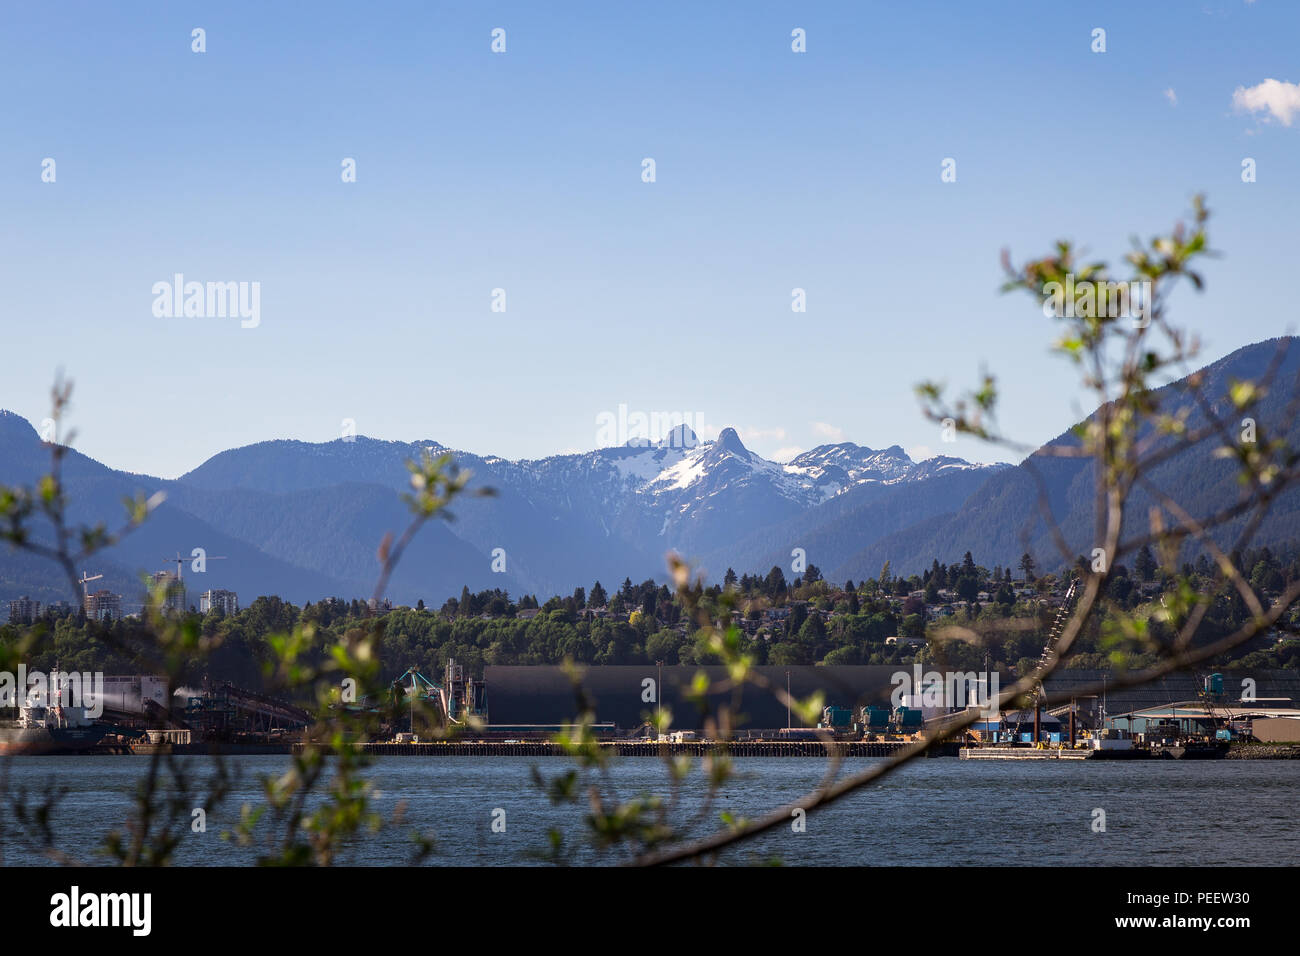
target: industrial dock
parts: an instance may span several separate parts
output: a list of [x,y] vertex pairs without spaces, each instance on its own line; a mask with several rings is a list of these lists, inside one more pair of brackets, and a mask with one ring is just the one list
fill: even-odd
[[[733,740],[725,742],[703,741],[664,741],[612,740],[599,742],[597,746],[609,753],[622,757],[705,756],[723,754],[733,757],[808,757],[825,758],[832,754],[840,758],[889,757],[915,745],[905,741],[826,741]],[[462,740],[427,742],[369,742],[358,746],[364,754],[378,756],[453,757],[565,757],[569,752],[565,745],[547,740],[523,740],[503,741]],[[944,742],[931,750],[934,756],[955,756],[960,745],[955,742]]]
[[[1108,712],[1106,697],[1081,692],[1066,705],[1048,708],[1041,690],[1023,709],[1002,711],[930,701],[924,694],[901,695],[893,705],[881,691],[839,688],[840,700],[857,704],[827,703],[815,727],[791,726],[789,708],[754,707],[764,718],[783,717],[786,726],[742,722],[720,741],[704,730],[681,728],[658,733],[651,722],[654,708],[625,706],[628,688],[639,689],[644,678],[641,668],[611,667],[586,673],[619,686],[618,707],[605,706],[605,692],[587,725],[556,718],[571,713],[573,702],[550,701],[551,668],[506,669],[513,685],[502,715],[512,722],[490,722],[487,679],[472,677],[453,659],[436,680],[411,667],[373,696],[333,705],[337,713],[365,717],[366,736],[355,745],[366,755],[413,757],[564,757],[572,752],[571,740],[586,739],[608,754],[627,758],[724,754],[737,758],[889,758],[930,739],[952,735],[925,750],[926,756],[998,761],[1216,759],[1232,754],[1237,759],[1289,758],[1300,745],[1300,711],[1285,696],[1233,700],[1225,693],[1222,674],[1207,675],[1195,684],[1169,685],[1158,699],[1110,696],[1109,704],[1122,700],[1129,707],[1119,714]],[[161,677],[106,677],[100,716],[84,740],[57,727],[35,743],[8,749],[17,753],[285,755],[302,751],[318,734],[314,715],[294,703],[219,681],[172,690]],[[52,711],[33,700],[20,709],[19,723],[34,726],[53,712],[66,724],[74,711],[66,707]],[[870,678],[876,669],[865,667],[846,672],[857,679]],[[1270,691],[1292,692],[1292,688],[1274,683]],[[556,722],[517,722],[532,717]]]

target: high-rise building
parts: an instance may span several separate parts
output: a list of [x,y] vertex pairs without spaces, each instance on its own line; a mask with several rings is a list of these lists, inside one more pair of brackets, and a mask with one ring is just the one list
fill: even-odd
[[207,591],[200,596],[199,611],[205,614],[215,609],[221,610],[224,615],[230,616],[238,613],[239,609],[237,593],[232,591],[220,589],[215,589]]
[[152,575],[150,585],[151,600],[161,587],[163,591],[161,610],[182,613],[186,610],[186,592],[183,582],[179,580],[176,574],[170,571],[161,571]]
[[35,601],[25,595],[19,599],[9,601],[9,623],[14,624],[30,624],[40,615],[40,601]]
[[109,619],[120,620],[122,616],[121,611],[121,596],[106,589],[85,595],[85,611],[87,619],[100,620]]

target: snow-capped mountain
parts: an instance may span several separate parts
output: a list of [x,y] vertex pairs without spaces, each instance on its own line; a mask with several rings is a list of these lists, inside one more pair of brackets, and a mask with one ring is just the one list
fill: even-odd
[[[704,443],[681,427],[664,439],[526,461],[455,451],[456,462],[473,472],[472,484],[495,488],[498,496],[457,502],[454,521],[423,530],[390,583],[395,601],[439,603],[465,585],[550,596],[593,584],[666,577],[665,554],[672,549],[698,562],[715,582],[729,568],[757,573],[778,566],[790,573],[795,549],[835,581],[876,575],[887,559],[896,572],[916,573],[934,561],[953,562],[968,550],[987,565],[1013,565],[1025,551],[1050,561],[1057,546],[1039,511],[1043,488],[1058,526],[1079,553],[1085,553],[1093,531],[1091,466],[1085,459],[1039,456],[1034,467],[980,466],[945,456],[915,462],[897,446],[876,450],[845,442],[818,446],[783,464],[749,451],[731,427]],[[331,595],[365,597],[374,581],[376,543],[410,520],[396,493],[407,488],[406,460],[445,449],[436,442],[398,442],[359,438],[321,443],[271,441],[222,452],[175,482],[120,472],[73,452],[65,462],[64,477],[77,521],[115,523],[123,496],[166,490],[166,504],[89,572],[105,574],[105,585],[124,591],[141,571],[159,571],[166,555],[201,547],[228,557],[212,567],[204,585],[237,589],[244,604],[263,593],[300,601]],[[1232,462],[1216,457],[1212,441],[1161,463],[1154,479],[1168,493],[1181,492],[1198,513],[1211,513],[1240,492]],[[32,484],[48,465],[48,452],[27,420],[0,411],[0,484]],[[1203,370],[1201,391],[1229,410],[1232,381],[1254,380],[1274,365],[1278,341],[1244,347]],[[45,563],[0,547],[0,602],[29,592],[38,599],[67,598],[65,582]],[[1300,532],[1300,491],[1289,490],[1275,501],[1255,544],[1291,548]],[[1290,412],[1287,389],[1264,399],[1257,420],[1300,446],[1300,423]],[[1300,349],[1292,345],[1276,374],[1281,382],[1300,376]],[[1145,520],[1147,499],[1135,493],[1128,510],[1133,521]],[[1166,385],[1159,394],[1175,400],[1186,383]],[[1229,547],[1237,529],[1224,525],[1220,547]],[[1055,441],[1077,441],[1069,431]]]
[[[394,599],[439,601],[466,584],[552,594],[591,584],[596,579],[663,577],[667,551],[724,560],[728,548],[764,529],[787,526],[804,515],[825,515],[825,506],[870,486],[886,491],[955,470],[969,474],[972,487],[989,469],[951,458],[914,462],[897,446],[878,451],[848,443],[819,446],[787,463],[772,462],[746,448],[734,428],[725,428],[714,441],[702,441],[684,425],[656,443],[638,442],[534,460],[514,460],[449,449],[434,440],[407,443],[358,438],[321,443],[271,441],[222,452],[173,483],[115,472],[115,486],[167,490],[169,513],[240,540],[267,559],[258,568],[284,563],[310,573],[296,579],[298,589],[327,579],[366,594],[375,544],[402,519],[395,492],[407,488],[406,460],[451,450],[459,466],[473,473],[472,484],[496,489],[496,497],[458,502],[453,522],[433,532],[423,566],[407,565],[393,581]],[[178,540],[167,546],[185,553],[204,542]],[[505,551],[505,573],[492,573],[497,548]],[[254,585],[272,594],[282,585],[275,578]],[[317,599],[322,595],[285,591],[284,597]],[[875,539],[870,527],[856,546]]]

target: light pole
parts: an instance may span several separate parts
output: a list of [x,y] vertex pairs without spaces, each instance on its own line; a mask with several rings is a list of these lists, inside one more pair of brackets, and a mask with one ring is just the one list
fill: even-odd
[[786,672],[787,682],[787,730],[791,730],[790,683],[790,672],[787,668]]

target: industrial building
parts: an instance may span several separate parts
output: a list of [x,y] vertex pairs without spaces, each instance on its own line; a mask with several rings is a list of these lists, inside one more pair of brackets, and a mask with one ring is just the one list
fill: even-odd
[[105,675],[103,679],[103,712],[122,718],[143,718],[167,713],[170,705],[170,697],[166,677],[146,675]]
[[[715,714],[719,705],[734,703],[728,670],[721,666],[659,666],[653,664],[587,667],[583,670],[578,688],[560,666],[486,666],[485,677],[492,690],[492,721],[509,725],[570,723],[585,707],[592,708],[595,721],[611,723],[624,730],[640,727],[659,704],[671,710],[673,729],[702,729],[701,708],[687,697],[697,672],[703,671],[709,679],[708,709]],[[802,700],[821,690],[827,704],[856,711],[864,705],[889,706],[894,676],[906,668],[898,665],[766,666],[754,668],[757,678]],[[1104,690],[1099,696],[1079,699],[1076,708],[1077,728],[1091,727],[1102,710],[1111,717],[1151,708],[1167,708],[1171,701],[1195,701],[1202,690],[1202,679],[1194,674],[1174,674],[1142,687]],[[746,686],[734,717],[736,730],[772,729],[800,725],[797,714],[791,714],[770,690]],[[1240,695],[1235,681],[1250,679],[1259,702],[1272,698],[1300,702],[1300,670],[1263,670],[1226,676],[1227,696]],[[1067,696],[1113,679],[1106,672],[1090,670],[1062,670],[1045,681],[1045,694]],[[1042,710],[1040,721],[1065,723],[1070,706]],[[662,691],[658,699],[652,694],[662,676]],[[1032,731],[1033,715],[1029,710],[1027,730]]]
[[1263,701],[1220,705],[1192,699],[1120,714],[1107,715],[1106,726],[1124,730],[1136,735],[1149,735],[1176,731],[1181,735],[1214,734],[1220,730],[1228,730],[1235,736],[1247,735],[1258,738],[1254,725],[1262,724],[1267,730],[1274,740],[1300,741],[1300,711],[1289,700]]

